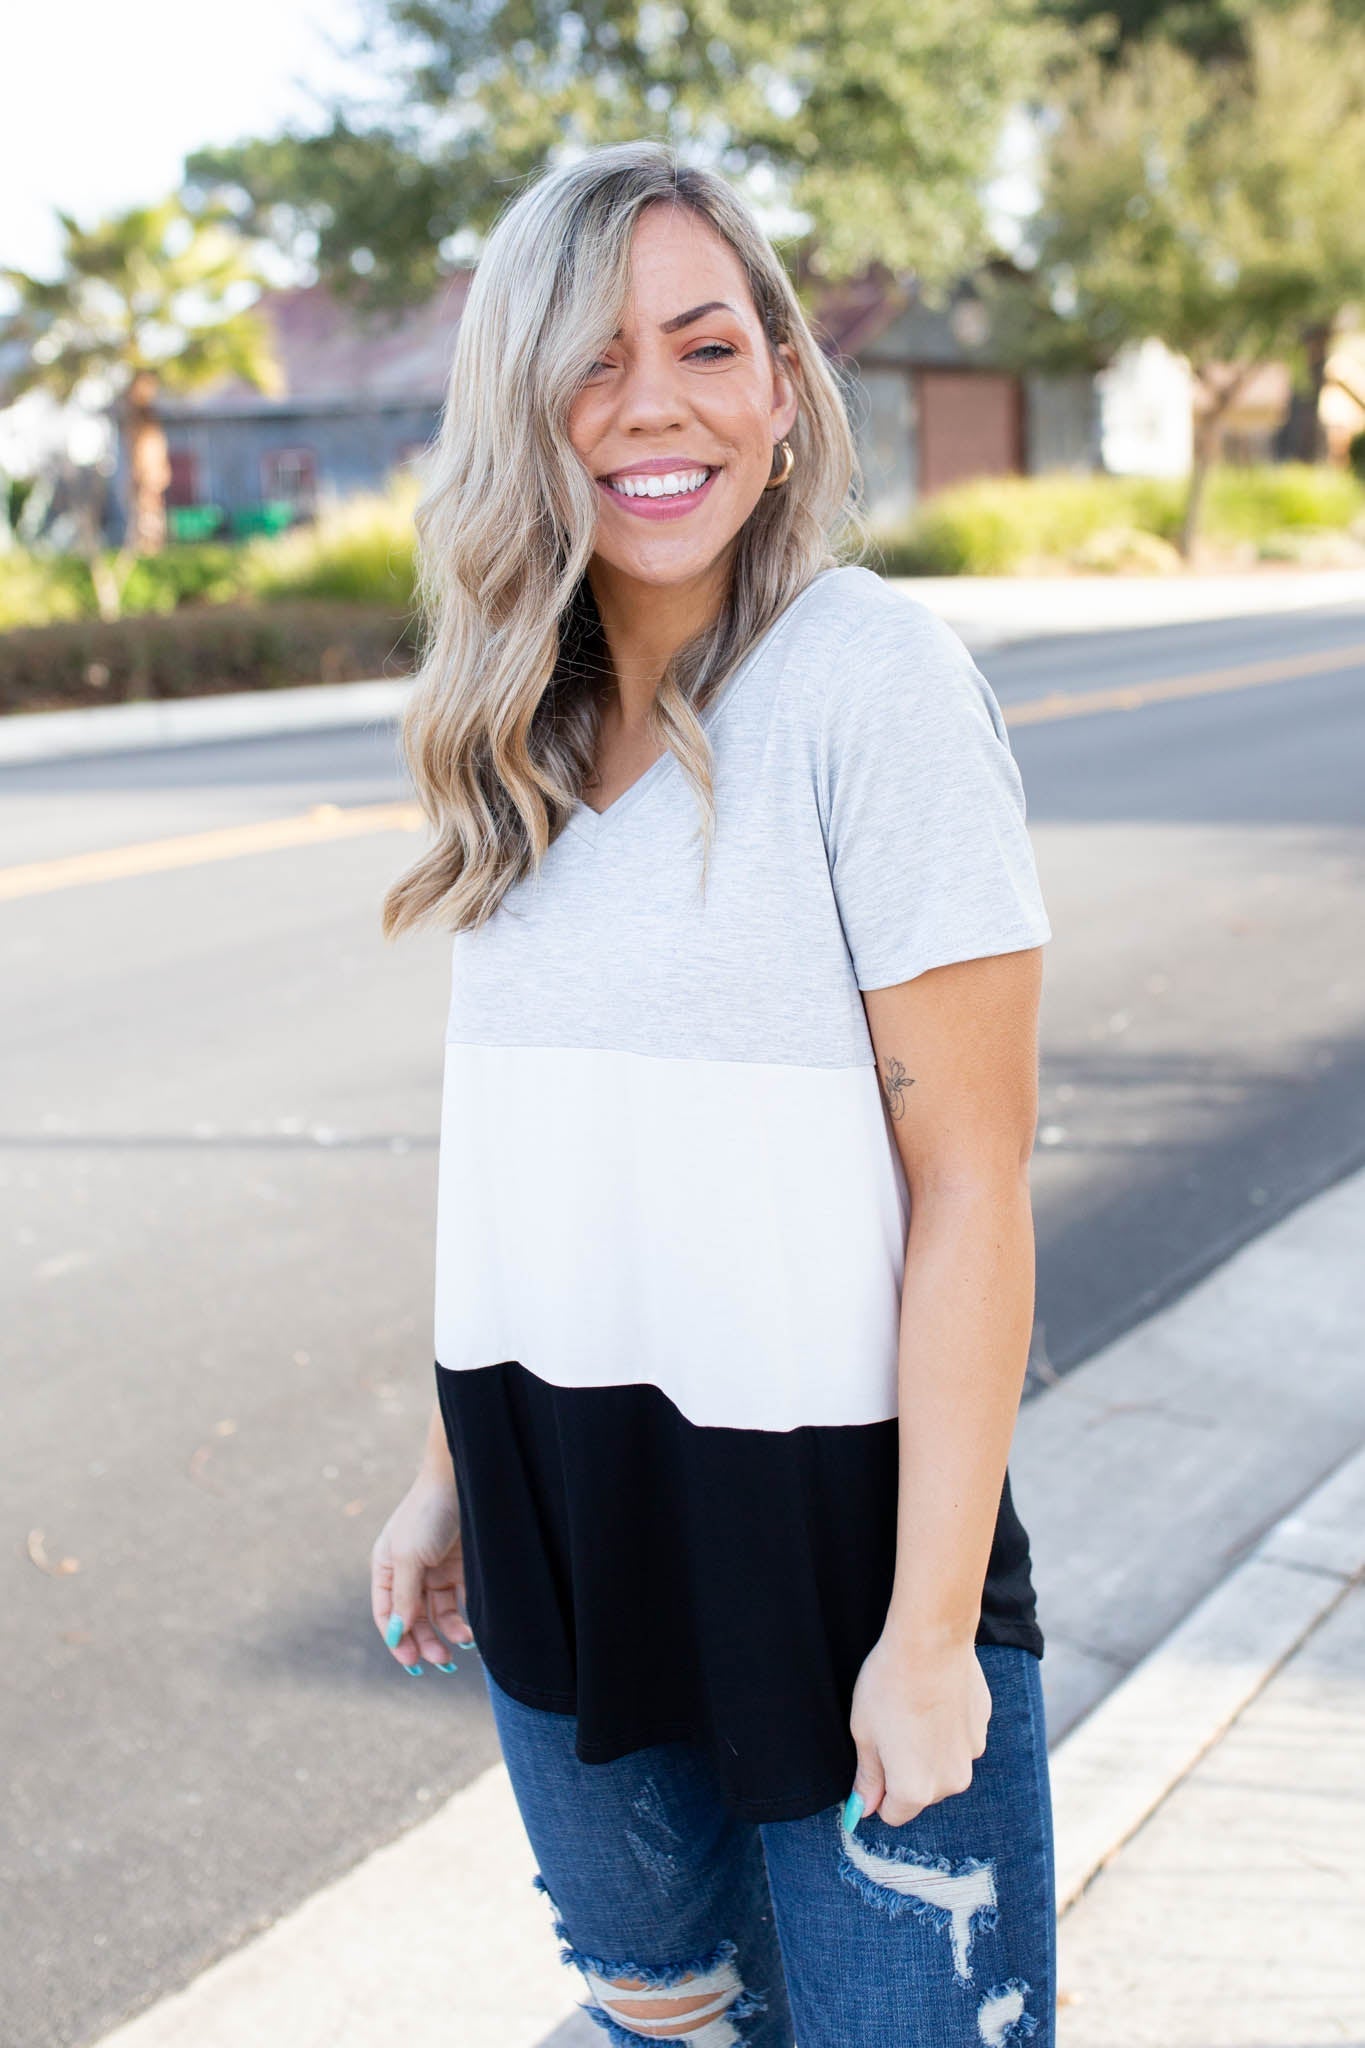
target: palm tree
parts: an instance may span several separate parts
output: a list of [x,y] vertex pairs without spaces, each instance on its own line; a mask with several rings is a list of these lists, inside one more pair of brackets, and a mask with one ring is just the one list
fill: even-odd
[[[69,213],[56,209],[65,236],[58,277],[46,282],[14,267],[0,266],[0,275],[19,295],[17,310],[0,320],[0,342],[21,343],[27,354],[5,380],[7,404],[31,388],[43,388],[65,403],[85,389],[110,394],[130,481],[122,556],[126,569],[137,555],[158,552],[166,540],[165,494],[171,477],[166,439],[155,409],[161,391],[187,393],[232,375],[274,395],[283,387],[267,326],[242,294],[267,283],[226,207],[191,213],[175,194],[158,204],[116,212],[84,230]],[[117,584],[92,560],[102,614],[117,614]]]

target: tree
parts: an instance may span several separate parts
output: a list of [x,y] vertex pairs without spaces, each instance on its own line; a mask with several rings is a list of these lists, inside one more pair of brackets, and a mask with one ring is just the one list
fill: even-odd
[[1350,32],[1317,0],[1247,20],[1247,61],[1201,67],[1164,36],[1146,37],[1111,66],[1089,52],[1077,61],[1060,96],[1031,240],[1028,287],[1003,287],[998,319],[1022,360],[1101,367],[1126,343],[1155,335],[1188,358],[1207,402],[1196,424],[1194,459],[1180,545],[1191,552],[1219,421],[1256,365],[1280,359],[1302,368],[1305,338],[1361,293],[1365,259],[1365,33]]
[[[18,295],[17,309],[0,321],[0,341],[23,344],[26,355],[6,380],[6,402],[40,386],[64,402],[93,387],[111,391],[129,478],[124,560],[161,549],[166,535],[165,493],[170,477],[166,440],[155,409],[161,391],[187,392],[232,374],[273,393],[281,387],[266,325],[241,296],[266,282],[230,214],[221,208],[192,217],[177,196],[156,205],[126,209],[84,230],[70,214],[57,210],[65,238],[57,278],[47,282],[14,267],[0,267],[0,275]],[[117,586],[102,566],[96,583],[102,613],[117,611]]]
[[1049,46],[1027,0],[859,0],[809,0],[793,10],[781,0],[584,0],[570,10],[543,0],[388,0],[373,7],[373,65],[395,65],[393,104],[374,111],[334,104],[328,131],[198,151],[185,160],[190,191],[231,187],[248,199],[247,222],[308,254],[335,293],[366,304],[404,303],[428,295],[448,267],[451,247],[482,234],[518,186],[559,157],[626,138],[656,137],[734,177],[766,210],[797,274],[851,277],[875,257],[893,270],[914,269],[929,292],[968,270],[987,247],[981,198],[1004,118]]
[[[1202,64],[1246,64],[1250,55],[1250,27],[1257,14],[1285,5],[1287,0],[1097,0],[1038,0],[1044,13],[1087,35],[1104,60],[1113,64],[1143,37],[1159,34]],[[1278,455],[1313,462],[1323,455],[1320,409],[1331,336],[1329,326],[1317,320],[1299,336],[1295,384],[1275,443]],[[1348,38],[1365,28],[1365,0],[1329,0],[1338,32]]]

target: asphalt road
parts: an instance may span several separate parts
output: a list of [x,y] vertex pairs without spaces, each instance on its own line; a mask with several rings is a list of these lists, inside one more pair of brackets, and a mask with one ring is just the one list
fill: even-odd
[[[421,1817],[498,1753],[473,1655],[450,1677],[404,1678],[368,1619],[367,1551],[411,1475],[431,1397],[432,1230],[448,943],[439,933],[384,944],[378,902],[418,841],[392,829],[0,900],[0,1242],[4,1247],[4,1690],[0,1724],[7,1783],[0,2045],[39,2048],[93,2041]],[[1047,953],[1040,1130],[1033,1175],[1040,1264],[1031,1391],[1184,1289],[1251,1235],[1365,1159],[1365,608],[1031,643],[980,657],[1012,724],[1054,936]],[[406,795],[391,730],[351,731],[0,770],[0,874],[16,865]],[[1284,679],[1226,686],[1272,666]]]

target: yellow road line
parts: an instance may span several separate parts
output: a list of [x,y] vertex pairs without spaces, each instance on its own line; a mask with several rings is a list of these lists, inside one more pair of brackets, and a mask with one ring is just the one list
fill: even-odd
[[[425,822],[420,806],[410,801],[348,808],[324,803],[298,815],[0,869],[0,901],[85,884],[159,872],[240,856],[386,831],[419,831]],[[1292,659],[1276,659],[1082,693],[1059,691],[1002,707],[1008,726],[1040,723],[1279,682],[1365,662],[1365,642],[1315,651]]]
[[410,801],[346,808],[325,803],[293,816],[183,835],[0,869],[0,901],[91,883],[126,878],[257,853],[382,832],[419,830],[424,821],[420,806]]
[[1114,710],[1136,709],[1148,704],[1283,681],[1365,662],[1365,642],[1317,651],[1289,660],[1281,658],[1080,694],[1056,691],[1044,697],[1002,707],[1007,724],[1027,724]]

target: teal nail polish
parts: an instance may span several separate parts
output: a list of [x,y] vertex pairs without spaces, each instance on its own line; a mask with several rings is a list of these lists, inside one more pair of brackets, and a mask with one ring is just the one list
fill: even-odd
[[846,1831],[851,1832],[855,1829],[863,1813],[865,1803],[861,1794],[855,1790],[849,1794],[843,1809],[843,1826]]
[[390,1648],[396,1648],[404,1632],[404,1620],[398,1613],[391,1613],[386,1627],[385,1636],[386,1645]]
[[420,1662],[411,1666],[402,1667],[407,1671],[408,1675],[415,1676],[419,1676],[423,1674],[424,1667]]
[[456,1662],[452,1661],[446,1663],[438,1664],[435,1668],[439,1671],[446,1673],[453,1672],[458,1668]]

